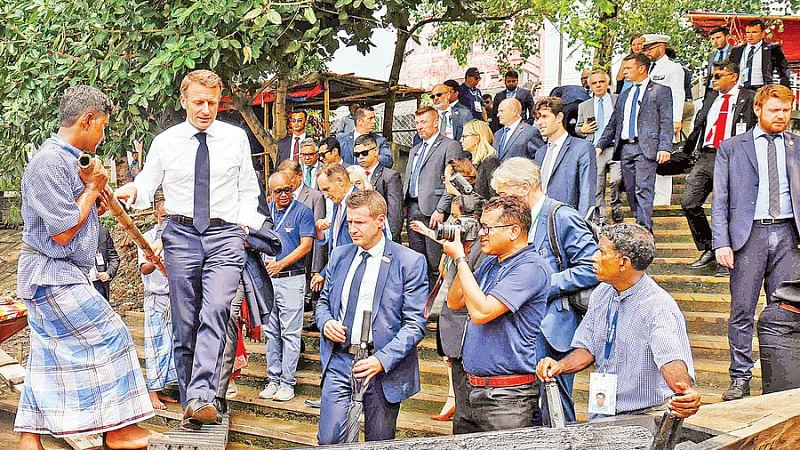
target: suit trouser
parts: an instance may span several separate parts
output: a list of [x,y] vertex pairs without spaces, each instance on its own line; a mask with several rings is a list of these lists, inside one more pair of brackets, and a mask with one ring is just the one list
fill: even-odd
[[752,344],[755,312],[762,285],[767,295],[767,304],[773,303],[772,294],[781,282],[794,278],[797,265],[800,264],[800,251],[797,247],[799,241],[792,221],[771,225],[761,225],[754,222],[749,238],[741,249],[734,253],[734,269],[730,269],[731,310],[728,329],[731,361],[729,372],[732,379],[747,380],[752,378],[751,370],[754,364],[752,357]]
[[[351,402],[352,392],[350,381],[353,365],[353,355],[333,350],[323,377],[318,437],[319,445],[326,445],[343,443],[346,435],[346,421],[348,409]],[[374,441],[395,439],[396,423],[401,403],[391,403],[387,401],[383,392],[382,381],[385,373],[381,373],[372,378],[367,388],[363,399],[364,407],[364,433],[366,441]]]
[[233,300],[231,304],[231,308],[226,330],[226,334],[225,345],[223,353],[222,366],[220,372],[220,379],[216,398],[220,405],[222,405],[222,412],[228,411],[226,396],[227,391],[230,383],[236,356],[240,326],[239,321],[241,314],[242,304],[244,300],[244,285],[240,282]]
[[622,178],[620,162],[612,159],[614,151],[613,148],[606,148],[597,158],[597,188],[596,193],[597,217],[604,218],[607,216],[606,211],[606,202],[605,198],[607,181],[606,173],[609,178],[608,183],[611,190],[610,195],[610,204],[613,211],[619,211],[618,216],[622,216],[621,210],[622,206]]
[[104,298],[110,302],[110,292],[109,290],[110,282],[102,282],[98,280],[92,282],[95,288]]
[[429,286],[434,286],[439,275],[439,266],[443,252],[442,246],[434,241],[411,229],[410,225],[412,221],[417,220],[421,221],[427,226],[430,221],[430,217],[423,214],[419,207],[418,201],[414,200],[407,200],[407,230],[409,245],[410,248],[425,256],[428,264],[428,274]]
[[627,195],[631,210],[638,223],[652,232],[653,228],[653,222],[652,218],[657,161],[648,159],[638,144],[623,144],[621,158],[621,169]]
[[267,340],[266,346],[267,356],[267,375],[269,382],[274,382],[283,385],[294,386],[296,382],[295,375],[299,358],[304,305],[305,275],[297,275],[288,277],[277,278],[273,277],[272,282],[274,290],[274,305],[269,317],[265,332]]
[[530,427],[534,416],[538,413],[539,392],[538,385],[536,382],[519,386],[505,387],[478,387],[472,386],[468,398],[468,417],[460,426],[462,433],[470,433],[486,431],[494,431]]
[[[572,396],[574,378],[574,374],[564,374],[553,377],[557,385],[561,401],[564,414],[564,418],[567,423],[576,421],[575,405]],[[559,361],[566,357],[571,351],[561,352],[555,349],[549,344],[544,336],[540,333],[537,339],[537,355],[543,355]],[[546,396],[542,395],[541,414],[534,417],[534,426],[543,425],[549,426],[548,405],[547,406]],[[544,392],[544,383],[538,382],[540,392]],[[562,301],[558,299],[554,301]]]
[[450,358],[451,365],[453,389],[455,398],[455,412],[452,418],[453,422],[453,434],[465,434],[471,432],[472,427],[470,426],[471,415],[469,403],[469,396],[473,386],[468,381],[466,373],[463,367],[463,358]]
[[170,289],[170,298],[173,317],[173,334],[175,362],[178,375],[181,404],[185,408],[189,400],[198,398],[205,402],[212,402],[216,396],[219,382],[220,370],[231,303],[236,293],[244,263],[244,232],[238,225],[230,224],[209,227],[204,233],[198,233],[193,227],[179,224],[170,220],[163,233],[164,255]]
[[800,387],[800,313],[786,309],[777,304],[771,304],[760,314],[757,325],[762,373],[763,390],[764,394]]
[[686,180],[683,191],[681,205],[684,212],[696,246],[699,251],[712,250],[712,232],[703,205],[713,188],[714,169],[716,153],[703,150],[700,154],[697,161],[691,171]]

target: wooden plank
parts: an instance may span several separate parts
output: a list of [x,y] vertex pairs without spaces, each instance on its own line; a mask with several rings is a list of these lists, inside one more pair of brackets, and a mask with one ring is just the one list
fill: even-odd
[[87,435],[89,436],[71,437],[67,437],[63,438],[66,443],[70,445],[73,449],[78,450],[101,449],[103,448],[102,443],[102,438],[98,435]]
[[0,367],[0,378],[10,386],[13,387],[13,385],[22,384],[25,378],[25,369],[18,364],[17,364]]
[[14,358],[9,355],[4,351],[0,348],[0,367],[2,367],[11,364],[18,364],[18,361]]

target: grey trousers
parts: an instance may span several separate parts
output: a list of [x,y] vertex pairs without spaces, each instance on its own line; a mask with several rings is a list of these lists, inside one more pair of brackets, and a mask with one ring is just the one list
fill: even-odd
[[227,412],[228,408],[227,406],[226,395],[233,371],[240,327],[239,322],[241,314],[241,308],[244,297],[244,288],[241,281],[231,305],[230,315],[226,330],[226,341],[223,353],[222,364],[220,371],[220,380],[216,398],[222,413]]
[[[606,211],[606,203],[605,196],[607,182],[611,189],[610,196],[610,205],[613,211],[619,211],[619,216],[622,217],[621,209],[623,203],[622,198],[623,186],[620,162],[612,160],[614,149],[613,147],[609,147],[602,152],[597,158],[597,170],[596,213],[599,218],[604,218],[607,216]],[[607,181],[606,173],[610,179]]]
[[536,382],[524,385],[509,387],[480,387],[470,386],[467,402],[469,410],[458,425],[459,433],[468,433],[503,430],[530,427],[534,416],[539,410],[539,390]]
[[301,330],[302,332],[305,282],[305,275],[298,275],[293,277],[272,278],[275,297],[275,303],[269,317],[267,326],[265,327],[267,360],[267,374],[269,381],[285,385],[294,386],[296,382],[295,375],[300,352]]

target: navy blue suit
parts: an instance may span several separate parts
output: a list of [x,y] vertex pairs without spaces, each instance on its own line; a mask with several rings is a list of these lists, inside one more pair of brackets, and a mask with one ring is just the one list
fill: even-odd
[[[566,301],[563,295],[597,285],[598,281],[593,270],[592,255],[598,251],[598,247],[581,215],[570,206],[563,206],[556,211],[555,221],[559,247],[562,251],[562,259],[567,268],[562,272],[551,249],[548,233],[548,218],[552,209],[558,204],[555,200],[545,196],[537,221],[534,235],[529,237],[529,242],[549,265],[553,272],[551,277],[547,308],[540,326],[541,332],[537,340],[537,357],[542,358],[546,356],[558,360],[564,357],[571,349],[571,341],[579,323],[579,318]],[[571,398],[574,374],[556,376],[564,408],[567,421],[575,421],[574,403]],[[546,412],[541,415],[546,418]]]
[[615,149],[614,159],[621,161],[623,179],[631,209],[639,224],[651,230],[653,226],[652,217],[656,169],[658,164],[656,158],[659,151],[671,152],[674,132],[672,117],[672,96],[670,88],[656,83],[650,80],[643,92],[640,92],[640,106],[636,117],[638,140],[635,144],[622,145],[621,136],[623,129],[630,124],[624,123],[624,110],[629,95],[633,95],[634,88],[626,90],[618,96],[612,116],[595,147],[604,149],[614,145]]
[[[381,362],[384,371],[373,378],[365,396],[365,435],[367,440],[393,439],[399,403],[420,391],[420,379],[417,346],[424,336],[426,320],[424,310],[429,292],[425,256],[399,244],[386,240],[373,299],[371,334],[375,351],[373,355]],[[323,336],[319,343],[322,371],[322,407],[320,417],[318,438],[321,445],[341,443],[344,437],[347,411],[351,396],[349,375],[352,370],[352,355],[334,350],[334,343]],[[332,254],[325,273],[326,282],[315,309],[315,321],[322,331],[326,322],[340,318],[342,292],[348,271],[359,249],[355,245],[339,246]]]
[[[595,207],[597,176],[597,166],[594,147],[586,140],[568,135],[554,163],[545,195],[553,199],[569,205],[576,209],[583,218]],[[548,149],[548,145],[543,145],[535,153],[535,161],[541,168]]]
[[498,160],[503,161],[512,157],[526,157],[532,159],[534,154],[530,149],[529,142],[537,142],[540,146],[543,142],[537,129],[523,121],[521,121],[510,136],[506,136],[502,151],[500,149],[500,142],[505,132],[505,127],[502,127],[495,132],[493,145],[498,152]]
[[[346,165],[359,165],[354,156],[354,133],[351,132],[337,137],[340,145],[340,156]],[[386,139],[381,135],[371,131],[370,135],[375,138],[379,151],[378,159],[380,164],[387,168],[391,168],[393,164],[393,159],[389,145]]]

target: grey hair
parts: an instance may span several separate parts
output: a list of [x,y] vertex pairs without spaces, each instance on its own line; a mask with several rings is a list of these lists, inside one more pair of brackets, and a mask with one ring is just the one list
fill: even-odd
[[527,158],[521,157],[513,157],[504,161],[494,172],[491,181],[491,187],[496,191],[499,185],[520,186],[524,184],[528,184],[535,190],[541,190],[541,174],[538,165],[533,161]]
[[655,244],[653,235],[647,229],[640,225],[629,223],[622,223],[604,227],[601,233],[601,237],[605,237],[613,244],[616,251],[620,256],[627,256],[631,261],[632,265],[635,270],[643,271],[651,264],[655,256]]
[[301,141],[299,146],[300,148],[307,147],[313,147],[316,151],[317,147],[317,144],[315,139],[313,138],[306,138]]
[[106,115],[110,115],[113,105],[110,99],[101,91],[94,87],[86,85],[75,85],[66,89],[60,101],[59,108],[59,119],[61,127],[71,127],[81,117],[89,112],[100,113]]

